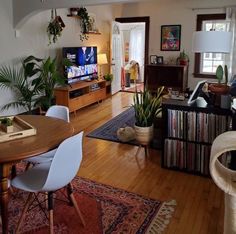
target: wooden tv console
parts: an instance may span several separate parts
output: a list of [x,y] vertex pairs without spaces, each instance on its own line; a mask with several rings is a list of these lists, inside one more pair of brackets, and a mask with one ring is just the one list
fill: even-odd
[[74,112],[79,109],[81,108],[100,101],[106,98],[110,95],[110,84],[108,83],[104,80],[95,80],[91,81],[82,81],[69,85],[61,87],[56,88],[55,87],[54,92],[56,99],[56,104],[59,105],[63,105],[68,107],[70,112]]

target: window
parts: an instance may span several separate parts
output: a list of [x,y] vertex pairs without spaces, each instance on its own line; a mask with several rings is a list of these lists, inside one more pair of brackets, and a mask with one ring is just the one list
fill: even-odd
[[[216,78],[215,75],[216,70],[218,66],[219,65],[220,65],[224,66],[225,62],[225,54],[221,53],[195,53],[195,60],[194,75],[195,77],[206,78]],[[198,15],[197,18],[197,31],[208,31],[212,30],[221,31],[228,31],[229,23],[225,20],[226,16],[225,14],[210,14],[206,15]]]

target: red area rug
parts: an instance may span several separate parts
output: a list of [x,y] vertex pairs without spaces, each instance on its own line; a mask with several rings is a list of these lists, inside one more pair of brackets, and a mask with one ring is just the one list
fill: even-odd
[[[73,234],[77,233],[84,234],[100,234],[104,233],[108,234],[113,233],[156,233],[162,233],[169,222],[174,210],[175,203],[174,201],[166,202],[162,202],[152,199],[109,186],[92,181],[84,178],[77,177],[73,180],[74,192],[77,201],[86,223],[86,227],[83,227],[75,211],[74,207],[69,206],[68,203],[56,200],[55,204],[54,217],[55,234],[64,234],[68,233]],[[48,233],[48,221],[43,212],[37,207],[28,212],[22,225],[20,233],[28,233],[41,234]],[[25,192],[18,192],[16,196],[11,198],[9,206],[10,233],[13,233],[22,210],[24,203],[28,194]],[[62,193],[58,192],[56,193],[57,198],[61,198],[63,197]],[[41,198],[44,198],[43,194]]]

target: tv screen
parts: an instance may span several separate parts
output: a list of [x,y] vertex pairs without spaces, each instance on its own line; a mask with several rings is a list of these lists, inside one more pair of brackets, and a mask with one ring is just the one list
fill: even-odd
[[97,63],[97,48],[98,47],[94,46],[87,47],[67,47],[63,48],[63,58],[67,58],[69,61],[73,63],[73,65],[68,67],[65,67],[65,74],[69,84],[79,81],[89,79],[97,78],[97,70],[98,72]]

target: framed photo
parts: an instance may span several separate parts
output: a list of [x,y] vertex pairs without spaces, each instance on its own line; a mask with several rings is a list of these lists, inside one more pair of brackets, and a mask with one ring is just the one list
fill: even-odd
[[150,55],[150,64],[157,64],[157,56],[155,55]]
[[181,25],[162,25],[161,28],[161,51],[180,51],[181,35]]
[[157,56],[157,64],[163,64],[163,56]]

